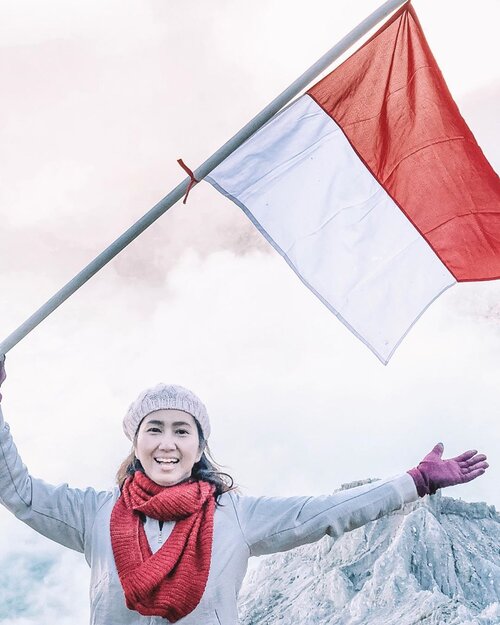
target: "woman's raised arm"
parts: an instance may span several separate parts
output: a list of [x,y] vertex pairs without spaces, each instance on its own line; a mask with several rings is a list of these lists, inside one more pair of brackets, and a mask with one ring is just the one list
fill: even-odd
[[[32,477],[20,458],[10,432],[10,428],[4,421],[2,410],[0,405],[0,502],[19,519],[43,535],[65,546],[84,553],[88,532],[91,527],[97,511],[113,494],[109,492],[98,492],[90,488],[84,490],[69,488],[66,484],[54,486]],[[5,371],[3,362],[0,356],[0,385],[5,379]]]

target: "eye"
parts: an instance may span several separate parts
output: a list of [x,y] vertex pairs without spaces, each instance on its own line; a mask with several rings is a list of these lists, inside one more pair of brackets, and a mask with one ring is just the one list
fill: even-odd
[[160,428],[159,428],[156,426],[150,426],[152,427],[148,427],[146,431],[149,432],[153,433],[157,433],[161,432]]
[[180,428],[176,430],[176,433],[180,435],[187,435],[191,433],[187,430],[182,428]]

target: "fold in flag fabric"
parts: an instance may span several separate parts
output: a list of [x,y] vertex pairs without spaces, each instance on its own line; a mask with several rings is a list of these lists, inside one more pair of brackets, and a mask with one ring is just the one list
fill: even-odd
[[459,112],[426,41],[413,8],[406,4],[369,40],[346,61],[267,123],[213,171],[207,180],[239,206],[318,298],[385,363],[415,322],[435,298],[458,281],[490,280],[500,278],[500,183]]

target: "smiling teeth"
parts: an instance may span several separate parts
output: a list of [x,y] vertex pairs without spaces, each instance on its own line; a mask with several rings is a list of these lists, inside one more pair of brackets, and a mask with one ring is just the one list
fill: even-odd
[[155,458],[155,461],[161,464],[174,464],[178,462],[178,459],[169,459],[159,458]]

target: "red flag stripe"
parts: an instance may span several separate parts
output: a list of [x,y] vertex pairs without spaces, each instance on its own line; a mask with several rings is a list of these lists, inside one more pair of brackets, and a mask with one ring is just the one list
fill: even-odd
[[419,231],[458,281],[496,279],[500,277],[500,181],[483,154],[470,130],[461,116],[426,41],[412,7],[405,4],[362,48],[311,89],[308,93],[338,124],[361,159],[375,177]]

